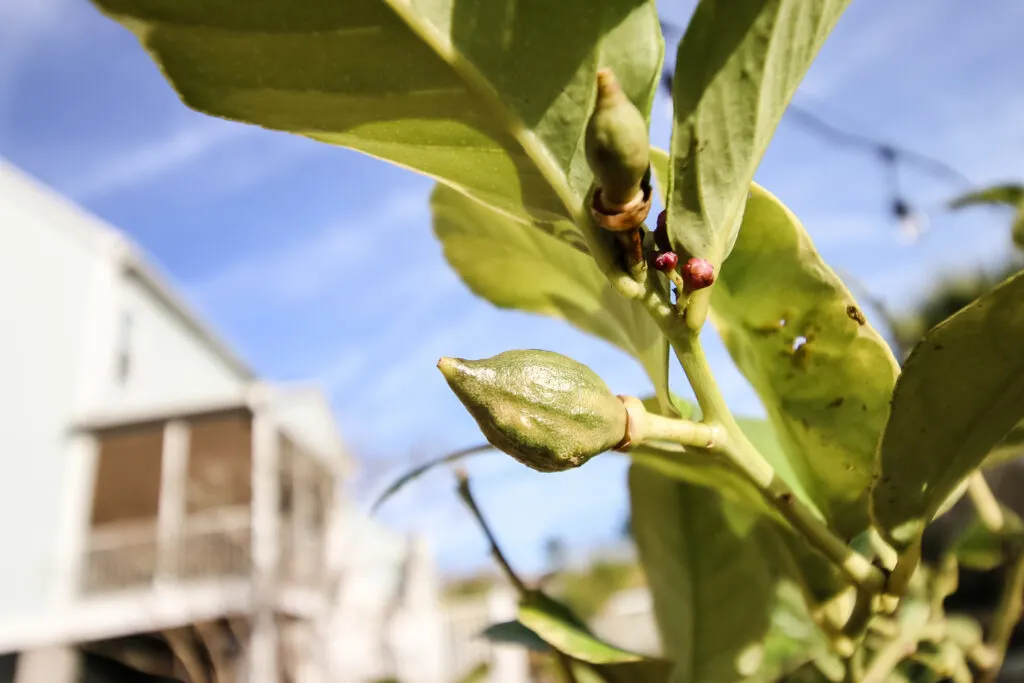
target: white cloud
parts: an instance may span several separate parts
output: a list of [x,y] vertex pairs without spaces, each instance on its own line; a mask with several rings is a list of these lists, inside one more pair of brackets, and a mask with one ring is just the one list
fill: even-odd
[[78,175],[81,180],[68,184],[67,193],[79,199],[92,198],[133,187],[197,160],[221,146],[254,134],[259,130],[241,124],[206,118],[196,123],[194,118],[190,123],[159,137],[99,161],[94,167]]

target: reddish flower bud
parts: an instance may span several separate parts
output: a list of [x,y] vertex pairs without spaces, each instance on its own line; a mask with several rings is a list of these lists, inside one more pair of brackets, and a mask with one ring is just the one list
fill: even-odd
[[683,279],[687,289],[691,291],[705,288],[712,285],[715,279],[715,271],[713,265],[706,260],[701,258],[690,258],[684,266],[682,273]]
[[654,265],[656,269],[662,272],[668,272],[674,270],[678,264],[678,257],[676,253],[671,251],[664,251],[656,255],[654,261]]

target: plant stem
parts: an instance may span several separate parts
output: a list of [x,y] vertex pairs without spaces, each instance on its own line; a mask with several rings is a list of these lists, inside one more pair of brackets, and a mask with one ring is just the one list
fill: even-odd
[[901,661],[913,654],[917,648],[917,633],[904,635],[889,643],[876,654],[862,679],[860,683],[885,683]]
[[970,477],[968,483],[968,494],[978,514],[979,518],[987,529],[996,534],[1005,528],[1005,518],[1001,507],[980,471],[975,471]]
[[712,425],[685,419],[672,418],[644,411],[638,415],[631,410],[630,415],[631,420],[636,419],[642,423],[638,426],[641,436],[641,443],[649,441],[664,441],[684,446],[708,449],[714,449],[719,438],[719,431]]
[[799,500],[790,487],[775,474],[774,470],[742,432],[728,408],[713,376],[697,336],[687,334],[669,339],[696,395],[706,422],[720,425],[726,434],[720,450],[760,491],[766,500],[798,531],[803,534],[812,545],[833,562],[859,587],[873,594],[880,592],[885,576],[865,558],[851,549]]
[[529,589],[512,568],[500,548],[489,526],[479,510],[471,491],[468,477],[464,471],[460,470],[456,474],[458,482],[457,491],[483,531],[490,546],[490,552],[520,596],[524,597],[529,593]]
[[996,680],[1004,659],[1010,639],[1017,624],[1021,618],[1024,599],[1024,550],[1017,546],[1009,563],[1002,593],[987,640],[987,645],[995,656],[995,664],[979,679],[983,683],[988,683]]
[[[886,587],[886,593],[898,599],[905,593],[910,581],[917,569],[921,558],[921,539],[920,534],[907,548],[900,553],[895,567],[889,577]],[[898,601],[890,600],[886,611],[894,612]]]
[[877,529],[872,527],[868,530],[870,544],[882,566],[891,572],[894,568],[898,560],[898,554],[881,536]]
[[866,630],[874,611],[874,604],[875,592],[858,587],[854,606],[850,616],[847,621],[842,630],[843,635],[853,640],[859,639]]
[[577,679],[572,666],[572,659],[563,652],[556,650],[554,654],[557,663],[564,683],[577,683]]

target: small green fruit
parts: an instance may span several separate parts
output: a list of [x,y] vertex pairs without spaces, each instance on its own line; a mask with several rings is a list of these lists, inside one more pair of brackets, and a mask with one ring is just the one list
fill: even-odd
[[641,191],[641,184],[649,165],[649,137],[647,123],[642,113],[627,97],[610,69],[600,69],[597,74],[598,91],[595,109],[588,123],[585,140],[586,158],[601,190],[602,201],[609,209],[627,204]]
[[439,361],[438,366],[453,391],[473,416],[490,443],[522,463],[538,471],[553,472],[578,467],[594,456],[618,446],[624,439],[627,428],[626,410],[622,402],[591,369],[558,353],[538,350],[513,350],[486,359],[473,361],[446,357]]

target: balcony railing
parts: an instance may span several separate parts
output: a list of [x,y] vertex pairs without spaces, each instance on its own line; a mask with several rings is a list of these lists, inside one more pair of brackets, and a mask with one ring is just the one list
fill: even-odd
[[251,546],[250,517],[247,509],[233,509],[190,519],[180,533],[162,545],[157,538],[155,526],[151,524],[124,524],[96,530],[91,534],[83,570],[83,593],[99,593],[143,587],[156,581],[179,582],[248,576],[251,571]]
[[[251,573],[251,520],[248,508],[235,508],[190,518],[182,531],[166,544],[159,544],[154,524],[126,524],[95,530],[91,535],[83,569],[82,591],[88,595],[144,587],[159,582],[171,583],[248,577]],[[281,519],[279,575],[283,584],[312,588],[322,587],[324,573],[323,540],[315,537],[297,538],[289,519]]]

